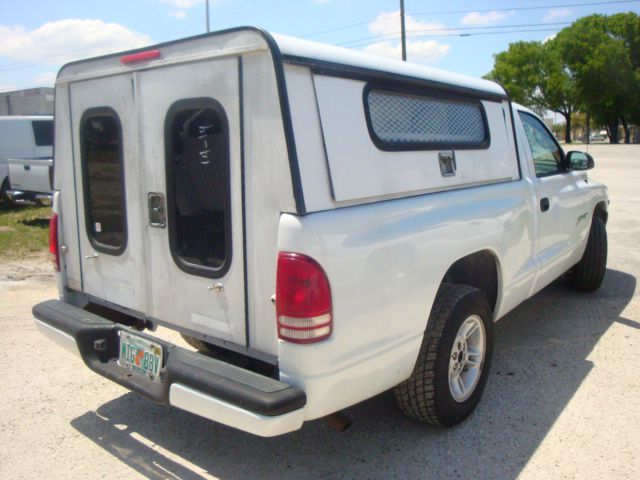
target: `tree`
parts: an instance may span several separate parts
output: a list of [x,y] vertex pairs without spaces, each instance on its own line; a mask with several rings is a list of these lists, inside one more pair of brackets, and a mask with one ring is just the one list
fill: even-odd
[[[632,12],[612,15],[607,20],[608,31],[624,42],[627,48],[633,71],[633,80],[632,97],[628,103],[629,107],[627,113],[629,122],[640,125],[640,16]],[[623,116],[622,120],[625,133],[625,143],[629,143],[629,130],[627,118]]]
[[[594,116],[596,121],[605,125],[611,143],[618,143],[618,125],[622,121],[623,125],[627,124],[629,118],[635,117],[634,111],[637,111],[638,85],[638,70],[633,68],[629,46],[622,34],[629,35],[630,41],[635,41],[635,37],[626,31],[634,29],[633,23],[625,18],[612,19],[603,15],[592,15],[580,19],[558,33],[553,42],[567,65],[578,95],[584,105]],[[615,34],[614,29],[620,32]]]
[[562,59],[561,52],[553,42],[540,43],[535,41],[525,42],[521,41],[510,44],[508,50],[495,55],[495,64],[493,70],[484,77],[501,83],[513,101],[524,104],[537,111],[542,112],[549,110],[559,113],[565,118],[565,139],[566,143],[571,143],[571,114],[576,110],[576,93],[573,82]]

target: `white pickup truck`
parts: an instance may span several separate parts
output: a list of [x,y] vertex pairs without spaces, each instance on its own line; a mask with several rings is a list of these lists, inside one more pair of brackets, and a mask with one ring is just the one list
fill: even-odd
[[[257,435],[274,436],[299,429],[305,421],[325,417],[393,387],[400,408],[413,419],[441,426],[457,425],[471,413],[481,397],[491,364],[494,322],[557,278],[566,275],[571,286],[588,292],[599,288],[606,271],[608,191],[586,175],[594,161],[587,153],[563,151],[542,121],[531,111],[511,103],[503,89],[495,83],[250,29],[242,27],[63,66],[56,81],[55,186],[50,242],[61,298],[37,304],[32,311],[41,332],[80,357],[90,369],[148,398]],[[199,351],[195,352],[159,337],[159,325],[181,333]]]
[[0,203],[9,202],[50,203],[52,196],[53,152],[53,116],[41,115],[43,116],[0,116]]

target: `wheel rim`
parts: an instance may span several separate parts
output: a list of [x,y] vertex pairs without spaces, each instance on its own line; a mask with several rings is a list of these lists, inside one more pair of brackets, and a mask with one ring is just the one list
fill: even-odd
[[451,350],[449,366],[449,388],[454,401],[463,402],[472,395],[480,379],[486,348],[486,338],[484,325],[481,318],[475,314],[470,316],[463,322],[458,331]]

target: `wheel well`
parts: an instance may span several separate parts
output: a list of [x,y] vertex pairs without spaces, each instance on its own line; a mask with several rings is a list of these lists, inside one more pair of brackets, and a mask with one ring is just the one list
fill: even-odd
[[483,250],[464,257],[456,261],[448,270],[443,278],[443,282],[448,282],[472,286],[482,291],[486,296],[490,304],[493,312],[496,305],[498,294],[498,261],[494,254],[487,250]]
[[606,224],[608,219],[608,215],[607,206],[605,202],[601,200],[596,206],[593,213],[593,217],[601,217],[605,224]]

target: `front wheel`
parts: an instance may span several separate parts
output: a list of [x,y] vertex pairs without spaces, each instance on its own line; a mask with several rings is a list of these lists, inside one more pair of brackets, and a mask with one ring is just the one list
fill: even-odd
[[479,290],[470,286],[455,284],[443,284],[440,288],[432,309],[423,341],[414,370],[408,379],[394,388],[395,396],[400,409],[409,417],[418,421],[438,426],[453,426],[461,422],[472,413],[479,401],[486,383],[491,362],[493,342],[493,326],[491,308],[484,294]]
[[569,284],[573,289],[589,292],[597,290],[601,285],[606,272],[607,256],[608,247],[606,227],[602,218],[598,217],[593,217],[586,248],[581,260],[574,266],[569,275]]

